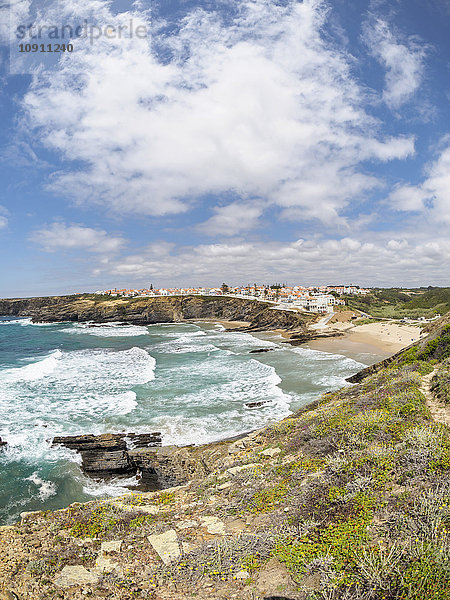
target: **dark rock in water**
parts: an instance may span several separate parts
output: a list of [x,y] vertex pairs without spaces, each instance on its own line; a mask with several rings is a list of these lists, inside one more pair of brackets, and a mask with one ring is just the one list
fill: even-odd
[[4,448],[7,444],[7,442],[6,441],[2,441],[2,439],[0,436],[0,450],[3,446]]
[[259,401],[255,402],[245,403],[245,406],[249,408],[255,408],[263,406],[271,402],[267,400],[263,400],[265,401]]
[[138,468],[131,458],[126,440],[130,440],[130,447],[139,448],[144,448],[161,446],[161,433],[139,434],[132,433],[130,434],[103,434],[98,436],[88,435],[57,437],[53,438],[53,445],[61,445],[80,452],[82,459],[82,468],[85,473],[93,477],[102,478],[108,478],[119,475],[136,475]]
[[154,432],[146,434],[138,434],[132,433],[122,434],[85,435],[53,438],[53,445],[59,444],[78,451],[82,457],[82,468],[86,475],[99,479],[108,479],[115,476],[130,476],[135,475],[140,478],[139,489],[147,491],[151,491],[183,484],[195,477],[203,477],[209,474],[211,470],[202,459],[196,456],[195,447],[183,447],[171,446],[161,447],[161,433]]
[[260,349],[251,350],[249,353],[251,354],[256,353],[263,353],[270,352],[275,350],[275,348],[262,348]]

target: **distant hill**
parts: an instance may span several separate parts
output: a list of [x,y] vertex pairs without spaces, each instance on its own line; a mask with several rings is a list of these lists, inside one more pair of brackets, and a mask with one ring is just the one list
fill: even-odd
[[437,314],[444,314],[450,311],[450,288],[429,288],[407,289],[394,288],[390,289],[374,289],[370,294],[361,297],[349,296],[345,296],[346,303],[350,308],[359,310],[370,314],[375,317],[400,318],[407,317],[431,317]]

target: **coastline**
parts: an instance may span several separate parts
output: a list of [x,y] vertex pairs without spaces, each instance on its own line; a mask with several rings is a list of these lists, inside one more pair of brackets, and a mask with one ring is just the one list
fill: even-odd
[[[419,340],[425,336],[418,327],[390,322],[384,322],[359,325],[348,322],[335,323],[310,330],[312,336],[310,340],[304,342],[301,346],[323,352],[345,356],[349,358],[361,360],[361,355],[367,355],[367,364],[370,365],[382,360],[386,359]],[[243,321],[231,321],[215,319],[196,319],[197,322],[210,322],[220,324],[228,330],[242,329],[246,333],[254,335],[275,336],[285,343],[296,342],[292,337],[294,332],[284,329],[269,329],[265,331],[253,332],[244,330],[250,323]],[[318,335],[314,338],[314,334]]]

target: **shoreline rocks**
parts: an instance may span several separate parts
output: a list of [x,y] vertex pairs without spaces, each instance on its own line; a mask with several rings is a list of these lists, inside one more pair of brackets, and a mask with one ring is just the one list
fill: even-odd
[[249,353],[251,354],[264,353],[275,351],[275,348],[262,348],[260,349],[251,350]]
[[307,326],[316,320],[316,316],[302,313],[295,313],[274,309],[271,304],[251,299],[207,296],[180,296],[145,298],[106,298],[93,295],[83,295],[70,297],[39,298],[0,300],[0,315],[31,316],[34,322],[91,322],[92,325],[118,321],[124,324],[145,325],[161,323],[178,323],[200,319],[216,319],[251,323],[248,327],[237,328],[240,331],[265,331],[280,328],[291,331],[306,332]]
[[143,473],[148,469],[136,461],[132,456],[138,456],[140,451],[151,448],[156,448],[162,445],[161,433],[155,431],[154,433],[142,434],[129,433],[125,434],[104,434],[96,436],[91,434],[87,435],[55,437],[52,442],[53,446],[60,445],[79,452],[82,458],[82,471],[94,478],[107,479],[117,476],[128,476],[137,475],[142,468],[142,478],[150,484],[156,484],[154,477],[149,477],[152,473]]

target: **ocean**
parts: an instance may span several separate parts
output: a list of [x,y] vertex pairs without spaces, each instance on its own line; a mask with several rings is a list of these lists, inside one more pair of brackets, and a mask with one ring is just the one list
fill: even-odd
[[[85,477],[80,470],[80,457],[69,449],[50,447],[54,435],[115,432],[162,432],[163,444],[197,444],[221,439],[249,431],[286,416],[326,392],[347,385],[344,379],[375,360],[370,354],[352,358],[284,344],[276,334],[250,334],[224,330],[223,325],[211,323],[154,325],[146,327],[114,323],[102,325],[69,323],[33,324],[31,320],[0,317],[0,436],[9,443],[0,453],[0,524],[15,522],[23,511],[58,509],[75,502],[125,493],[125,486],[137,482],[133,479],[96,482]],[[268,400],[264,406],[249,409],[245,404]],[[251,354],[251,349],[270,348],[271,352]]]

